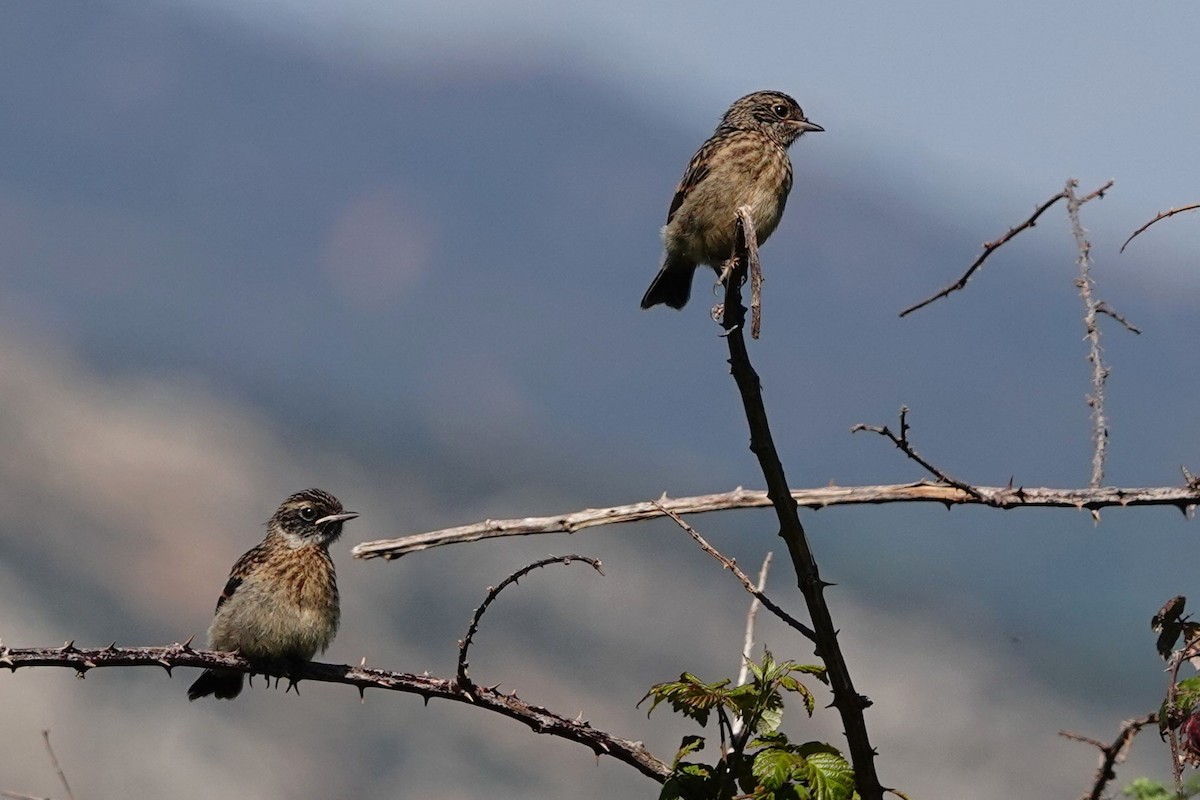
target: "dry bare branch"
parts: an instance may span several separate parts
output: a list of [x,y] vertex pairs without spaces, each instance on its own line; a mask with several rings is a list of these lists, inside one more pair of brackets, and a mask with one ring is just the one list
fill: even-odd
[[1081,800],[1101,800],[1108,783],[1116,778],[1114,769],[1116,765],[1123,762],[1134,737],[1141,729],[1158,721],[1158,715],[1154,712],[1135,719],[1124,722],[1116,739],[1109,745],[1097,740],[1067,731],[1060,731],[1059,736],[1092,745],[1100,751],[1100,764],[1091,790],[1083,795]]
[[1140,333],[1139,329],[1094,296],[1095,282],[1091,275],[1091,247],[1080,219],[1080,207],[1094,197],[1095,193],[1079,198],[1075,192],[1079,182],[1069,178],[1064,189],[1067,200],[1068,216],[1078,252],[1079,277],[1075,280],[1085,307],[1085,338],[1089,345],[1088,359],[1092,367],[1092,389],[1087,401],[1090,408],[1093,427],[1093,454],[1090,486],[1097,487],[1102,483],[1109,436],[1107,417],[1105,411],[1105,389],[1110,370],[1103,362],[1103,353],[1100,343],[1101,334],[1097,318],[1097,314],[1105,314],[1115,319],[1134,333]]
[[[592,727],[586,720],[568,718],[522,700],[514,694],[504,694],[495,687],[474,686],[469,690],[459,686],[455,680],[387,671],[359,666],[306,662],[296,667],[293,674],[278,676],[291,681],[309,680],[355,686],[361,695],[369,688],[418,694],[426,700],[443,699],[477,706],[521,722],[537,733],[547,734],[585,745],[597,755],[607,755],[633,767],[646,776],[662,783],[671,773],[670,767],[645,749],[641,743],[617,737]],[[183,643],[162,647],[116,647],[80,649],[70,642],[60,648],[11,648],[0,645],[0,666],[13,670],[35,666],[73,669],[82,678],[91,668],[153,666],[164,668],[170,674],[174,667],[219,668],[237,670],[248,673],[261,672],[261,668],[233,653],[195,650]]]
[[[1039,217],[1057,202],[1066,199],[1067,195],[1065,191],[1056,194],[1035,209],[1032,215],[1020,224],[1011,228],[1001,237],[983,244],[983,251],[959,279],[932,296],[903,310],[898,316],[903,317],[965,287],[972,276],[992,253],[1024,230],[1034,227]],[[1098,197],[1102,197],[1107,190],[1113,186],[1114,181],[1110,180],[1103,185],[1080,200],[1081,204]]]
[[1119,252],[1123,253],[1128,244],[1134,239],[1153,225],[1162,220],[1184,212],[1200,209],[1200,203],[1171,208],[1164,212],[1160,212],[1152,219],[1137,229],[1122,245]]
[[[1186,513],[1200,503],[1200,480],[1194,485],[1171,487],[1123,487],[1073,488],[972,486],[974,494],[944,483],[919,481],[901,484],[854,486],[830,486],[791,490],[791,498],[801,507],[817,510],[831,507],[901,503],[937,503],[949,507],[957,505],[982,505],[999,509],[1056,507],[1086,510],[1133,506],[1170,506]],[[728,492],[671,499],[664,496],[658,500],[601,508],[590,508],[549,516],[496,520],[488,519],[476,523],[388,539],[360,543],[351,549],[354,557],[394,559],[431,548],[499,537],[572,533],[602,526],[648,520],[666,516],[664,510],[685,515],[770,506],[772,502],[763,490],[748,490],[740,487]]]

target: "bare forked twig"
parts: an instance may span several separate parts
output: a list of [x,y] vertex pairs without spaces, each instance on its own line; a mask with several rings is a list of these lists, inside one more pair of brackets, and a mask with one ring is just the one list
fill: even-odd
[[[1011,228],[1000,238],[983,243],[983,251],[960,278],[935,294],[901,311],[899,316],[904,317],[936,301],[964,288],[973,275],[993,252],[1023,231],[1035,226],[1038,219],[1042,214],[1060,200],[1068,199],[1065,190],[1054,195],[1035,209],[1032,215],[1018,225]],[[1081,205],[1095,198],[1102,197],[1115,182],[1110,180],[1096,190],[1080,199]]]

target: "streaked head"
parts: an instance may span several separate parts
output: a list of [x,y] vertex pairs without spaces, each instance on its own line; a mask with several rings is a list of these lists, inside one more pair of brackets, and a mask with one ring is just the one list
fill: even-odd
[[821,126],[806,119],[803,111],[796,101],[788,95],[778,91],[760,91],[745,96],[734,102],[723,117],[721,127],[762,130],[786,148],[806,132],[820,132],[824,130]]
[[327,492],[314,488],[295,493],[284,501],[270,520],[269,526],[284,535],[293,546],[309,544],[327,544],[333,542],[341,535],[344,522],[359,516],[356,512],[345,512],[339,500]]

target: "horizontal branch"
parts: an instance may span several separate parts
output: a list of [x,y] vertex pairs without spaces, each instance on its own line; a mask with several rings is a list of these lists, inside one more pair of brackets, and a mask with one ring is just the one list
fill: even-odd
[[[303,680],[345,684],[357,687],[361,697],[367,688],[381,689],[419,694],[427,701],[438,698],[479,706],[521,722],[537,733],[549,734],[587,746],[598,755],[608,755],[633,767],[646,776],[662,783],[671,773],[670,767],[647,751],[641,743],[619,738],[594,728],[587,721],[567,718],[519,699],[515,694],[503,694],[494,687],[472,686],[464,688],[452,680],[345,665],[307,662],[298,666],[293,674],[280,677],[293,683]],[[193,649],[185,643],[164,647],[109,647],[97,649],[79,649],[68,643],[57,648],[11,648],[0,646],[0,667],[17,668],[38,666],[71,668],[81,677],[90,669],[108,667],[154,666],[165,668],[169,674],[174,667],[224,668],[253,673],[257,669],[237,654]]]
[[[932,502],[947,505],[982,505],[1004,509],[1028,507],[1057,507],[1089,510],[1125,506],[1173,506],[1184,512],[1200,503],[1200,486],[1129,488],[1106,487],[1070,489],[971,486],[978,496],[950,485],[922,481],[905,484],[847,487],[832,486],[810,489],[797,489],[790,492],[799,506],[818,510],[829,506]],[[436,547],[500,537],[557,533],[572,533],[593,527],[641,521],[666,516],[665,511],[683,515],[738,509],[768,507],[772,504],[765,491],[739,488],[726,493],[642,502],[605,508],[583,510],[551,516],[488,521],[401,537],[360,543],[351,550],[355,558],[393,558]]]

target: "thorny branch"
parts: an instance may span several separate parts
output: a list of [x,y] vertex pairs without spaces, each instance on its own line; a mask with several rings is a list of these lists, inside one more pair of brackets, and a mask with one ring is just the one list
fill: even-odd
[[1076,281],[1085,310],[1084,322],[1089,350],[1088,359],[1092,366],[1092,390],[1086,401],[1091,409],[1094,446],[1090,486],[1099,487],[1102,482],[1109,435],[1107,418],[1104,410],[1106,382],[1110,371],[1103,361],[1097,313],[1108,314],[1136,334],[1141,332],[1104,303],[1094,298],[1095,282],[1091,275],[1091,245],[1087,238],[1079,216],[1080,207],[1095,196],[1095,192],[1080,199],[1075,192],[1079,182],[1069,178],[1063,191],[1067,198],[1067,208],[1073,236],[1077,244],[1080,273]]
[[1200,209],[1200,203],[1195,203],[1184,206],[1171,208],[1166,211],[1158,213],[1155,217],[1138,228],[1122,245],[1119,252],[1123,253],[1128,244],[1135,238],[1159,221],[1173,216],[1180,213]]
[[[971,485],[972,492],[942,483],[920,481],[911,483],[861,486],[835,486],[791,490],[791,496],[798,506],[818,510],[828,507],[901,503],[937,503],[949,507],[957,505],[983,505],[999,509],[1055,507],[1094,510],[1112,507],[1151,506],[1173,507],[1187,514],[1200,503],[1200,481],[1185,486],[1145,487],[1057,488]],[[649,501],[602,508],[590,508],[556,515],[486,521],[396,538],[359,543],[351,551],[356,558],[382,558],[389,560],[436,547],[502,537],[566,533],[571,534],[597,527],[666,517],[664,509],[682,515],[771,506],[772,502],[765,491],[739,488],[724,493]]]
[[[1011,228],[1001,237],[983,244],[983,251],[959,279],[932,296],[901,311],[899,316],[903,317],[959,290],[963,289],[973,275],[991,254],[1024,230],[1034,227],[1039,217],[1047,210],[1060,200],[1067,199],[1068,195],[1065,190],[1054,195],[1041,205],[1037,207],[1031,216],[1018,225]],[[1102,197],[1115,182],[1110,180],[1095,191],[1078,200],[1081,205],[1095,198]]]
[[[640,742],[623,739],[594,728],[585,720],[568,718],[519,699],[515,693],[505,695],[495,687],[473,686],[469,689],[459,686],[455,680],[387,671],[359,666],[307,662],[297,666],[292,674],[280,677],[293,681],[308,680],[357,686],[361,698],[368,688],[412,693],[422,696],[426,702],[436,698],[475,705],[521,722],[537,733],[549,734],[585,745],[598,755],[607,755],[633,767],[646,776],[661,782],[671,775],[670,766],[651,754]],[[221,668],[251,673],[262,670],[234,653],[194,650],[187,643],[161,647],[119,648],[114,644],[104,648],[79,649],[70,642],[58,648],[10,648],[0,645],[0,665],[14,671],[23,667],[44,666],[74,669],[81,678],[91,669],[109,667],[156,666],[164,668],[169,674],[176,667]]]
[[816,642],[816,634],[810,627],[795,619],[766,596],[736,564],[736,562],[718,551],[678,514],[664,509],[664,513],[674,520],[703,550],[718,561],[738,579],[749,594],[788,625],[812,641]]
[[574,561],[579,561],[589,564],[600,574],[604,574],[599,559],[578,555],[568,555],[566,556],[552,556],[529,564],[510,575],[495,587],[489,587],[485,599],[475,611],[467,631],[463,638],[459,641],[459,653],[457,667],[457,679],[460,687],[470,690],[475,686],[468,676],[468,650],[478,629],[482,616],[501,591],[509,585],[517,583],[520,579],[536,569],[557,563],[568,565]]
[[742,331],[745,315],[740,288],[748,266],[754,228],[748,207],[738,208],[738,221],[732,258],[732,274],[727,282],[722,325],[729,351],[731,373],[737,385],[750,432],[750,448],[759,462],[780,528],[778,533],[787,546],[814,629],[817,655],[824,661],[833,695],[833,703],[842,719],[858,792],[862,800],[882,800],[884,789],[880,783],[875,768],[875,752],[870,742],[863,712],[872,702],[855,689],[837,638],[837,632],[823,594],[826,584],[820,577],[818,566],[799,518],[797,504],[793,499],[772,436],[761,393],[761,382],[749,359]]
[[1135,719],[1126,721],[1123,725],[1116,739],[1109,745],[1095,739],[1066,731],[1060,731],[1059,736],[1092,745],[1100,751],[1100,764],[1091,790],[1082,796],[1080,800],[1101,800],[1108,783],[1116,778],[1114,766],[1123,762],[1134,737],[1139,733],[1141,729],[1158,721],[1158,715],[1154,712]]
[[956,479],[939,469],[919,455],[908,439],[907,406],[902,406],[899,413],[899,428],[900,432],[898,436],[886,426],[876,426],[859,423],[851,427],[851,433],[866,431],[876,433],[889,439],[911,459],[915,461],[928,471],[941,482],[964,491],[978,501],[987,504],[987,500],[981,492],[971,485]]

